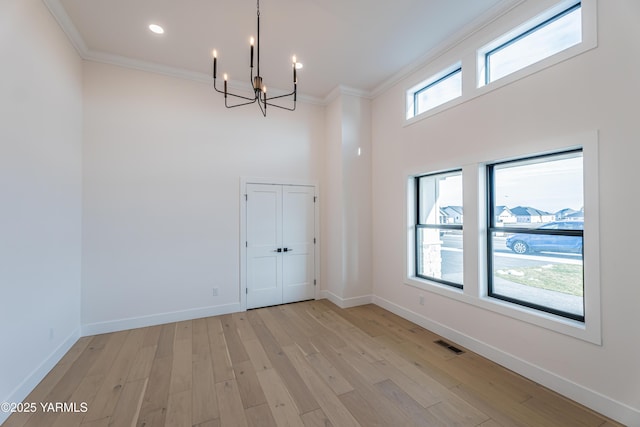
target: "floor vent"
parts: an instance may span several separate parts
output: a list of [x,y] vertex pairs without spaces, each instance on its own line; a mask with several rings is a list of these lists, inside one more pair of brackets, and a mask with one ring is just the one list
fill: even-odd
[[436,340],[438,341],[433,341],[437,344],[448,349],[456,354],[460,354],[464,353],[464,351],[450,344],[445,341],[441,340]]

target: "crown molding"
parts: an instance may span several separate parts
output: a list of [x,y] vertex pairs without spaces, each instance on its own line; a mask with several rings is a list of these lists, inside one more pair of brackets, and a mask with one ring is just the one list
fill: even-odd
[[516,7],[527,0],[503,0],[477,18],[450,37],[443,43],[439,46],[429,51],[397,72],[376,88],[369,92],[369,97],[373,99],[379,96],[408,76],[413,73],[424,67],[434,60],[455,47]]
[[59,0],[42,0],[43,2],[68,38],[73,46],[81,57],[84,59],[88,49],[82,37]]
[[[298,94],[298,100],[309,104],[326,106],[340,95],[354,96],[366,99],[374,99],[382,94],[408,76],[423,67],[516,7],[527,0],[503,0],[449,38],[447,42],[423,55],[403,68],[373,90],[362,90],[342,85],[337,86],[323,98],[302,94]],[[102,63],[204,83],[211,83],[211,77],[207,74],[145,61],[138,60],[122,56],[90,50],[59,0],[42,0],[66,35],[82,59]],[[246,85],[237,81],[229,81],[230,88],[240,91],[246,91]],[[283,94],[287,92],[274,89],[274,93]]]

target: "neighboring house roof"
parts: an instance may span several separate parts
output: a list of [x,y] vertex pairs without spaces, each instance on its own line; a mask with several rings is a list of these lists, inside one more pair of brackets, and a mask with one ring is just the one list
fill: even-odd
[[463,214],[463,207],[461,206],[446,206],[441,209],[448,215],[455,214],[462,216]]
[[499,216],[503,214],[503,213],[507,213],[509,215],[513,215],[513,212],[506,206],[496,206],[496,215]]
[[572,215],[578,212],[578,211],[575,210],[570,208],[565,208],[555,213],[556,218],[560,219],[571,216]]
[[514,208],[510,209],[513,214],[517,216],[546,216],[553,215],[551,213],[530,207],[527,207],[519,206]]

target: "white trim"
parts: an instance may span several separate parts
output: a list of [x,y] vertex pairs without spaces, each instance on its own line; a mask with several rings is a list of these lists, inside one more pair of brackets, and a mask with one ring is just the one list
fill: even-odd
[[[75,330],[47,357],[7,396],[0,402],[22,402],[35,388],[55,366],[80,338],[80,328]],[[9,412],[0,411],[0,425],[12,414]],[[12,369],[7,366],[2,369]]]
[[640,410],[632,407],[572,381],[474,338],[433,320],[379,297],[373,296],[373,303],[429,330],[513,371],[600,413],[627,425],[640,425]]
[[[563,0],[555,3],[555,5],[541,10],[537,3],[531,3],[534,10],[530,15],[524,15],[526,8],[521,12],[515,10],[516,18],[520,24],[512,25],[513,20],[508,20],[508,24],[497,25],[485,34],[481,36],[477,35],[478,42],[467,48],[455,45],[442,51],[440,55],[434,55],[431,60],[404,88],[401,107],[405,113],[404,127],[409,126],[473,99],[515,82],[579,55],[596,48],[598,44],[597,27],[597,0],[581,0],[582,20],[582,41],[575,45],[537,62],[485,85],[478,85],[482,65],[479,58],[482,51],[497,40],[519,28],[532,20],[531,16],[543,15],[550,10],[554,10],[576,0]],[[462,62],[462,70],[463,82],[462,95],[437,107],[410,118],[406,120],[406,92],[413,87],[448,65],[458,61]],[[508,12],[514,7],[507,9],[504,13]]]
[[[465,200],[464,257],[464,286],[463,290],[415,277],[414,271],[415,243],[415,200],[414,177],[439,171],[424,171],[406,174],[404,184],[406,195],[404,232],[406,241],[404,255],[404,284],[494,312],[598,345],[602,345],[599,238],[598,131],[593,131],[575,135],[559,137],[546,141],[537,141],[538,150],[531,152],[518,148],[504,152],[501,159],[484,159],[463,167],[463,196]],[[584,291],[585,319],[584,323],[488,297],[486,254],[485,188],[483,181],[485,164],[517,158],[570,150],[582,147],[583,153],[584,205],[589,219],[585,221],[584,238],[587,243],[584,247]],[[444,170],[459,168],[461,165],[449,165]]]
[[327,299],[339,307],[343,309],[364,305],[372,303],[376,297],[372,294],[355,297],[343,298],[327,290],[322,290],[320,293],[320,297],[323,299]]
[[314,225],[315,237],[316,241],[314,251],[315,274],[314,275],[315,280],[314,299],[320,298],[320,277],[321,273],[320,262],[321,243],[320,234],[320,199],[319,195],[320,191],[318,182],[311,180],[300,180],[272,178],[242,176],[240,179],[240,192],[239,196],[240,206],[239,238],[240,258],[240,269],[239,273],[240,281],[239,291],[240,311],[246,311],[246,298],[247,280],[246,276],[247,260],[247,250],[245,242],[247,241],[246,228],[247,217],[246,206],[247,184],[265,184],[289,186],[302,186],[313,187],[315,200],[314,206],[315,212]]
[[115,320],[82,325],[82,336],[89,336],[126,330],[152,326],[163,324],[183,321],[203,318],[237,312],[241,310],[239,302],[229,304],[163,313]]

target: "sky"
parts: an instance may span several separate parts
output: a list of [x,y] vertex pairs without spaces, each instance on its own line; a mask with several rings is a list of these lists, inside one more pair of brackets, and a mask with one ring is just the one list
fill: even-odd
[[[582,156],[571,156],[552,161],[543,159],[499,165],[495,166],[496,206],[505,206],[512,208],[519,206],[531,207],[551,213],[567,208],[579,210],[584,206],[583,195],[583,165]],[[462,206],[462,177],[459,175],[440,180],[440,206]]]

